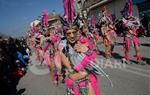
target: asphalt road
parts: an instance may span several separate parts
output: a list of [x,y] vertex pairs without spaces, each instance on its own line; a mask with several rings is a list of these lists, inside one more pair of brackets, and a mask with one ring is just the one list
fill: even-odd
[[[102,95],[150,95],[150,38],[140,38],[141,43],[141,47],[140,51],[143,57],[142,59],[144,63],[147,63],[144,65],[140,65],[136,64],[136,61],[134,57],[132,57],[131,64],[122,64],[120,58],[122,58],[123,54],[123,52],[121,48],[122,40],[122,38],[118,38],[117,45],[116,47],[115,45],[115,50],[113,56],[113,58],[109,59],[105,59],[103,56],[103,52],[104,46],[102,45],[99,47],[102,54],[97,57],[99,64],[110,77],[112,81],[114,86],[112,88],[110,85],[109,81],[105,78],[101,76],[98,76],[99,83],[101,94]],[[31,57],[33,66],[29,66],[28,72],[27,73],[19,82],[17,89],[20,94],[18,95],[65,95],[65,86],[62,84],[61,83],[58,87],[54,85],[50,79],[50,77],[48,69],[44,67],[39,66],[35,61],[35,57],[34,55]],[[134,49],[131,49],[131,56],[135,55],[134,54]]]

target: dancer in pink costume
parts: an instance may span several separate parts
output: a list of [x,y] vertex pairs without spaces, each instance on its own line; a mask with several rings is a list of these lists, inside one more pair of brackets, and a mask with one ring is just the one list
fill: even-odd
[[139,29],[140,24],[138,19],[132,16],[128,17],[127,19],[123,18],[124,25],[125,29],[125,33],[124,40],[125,46],[124,44],[125,55],[123,61],[127,63],[130,63],[128,61],[130,57],[129,54],[129,52],[131,45],[134,45],[134,47],[136,55],[135,56],[137,60],[138,64],[141,64],[140,60],[142,57],[139,51],[139,46],[140,42],[138,38],[137,37],[137,32],[136,34],[138,27]]
[[54,54],[53,58],[55,66],[55,72],[53,73],[55,73],[53,77],[53,81],[54,79],[55,81],[58,85],[58,81],[62,80],[62,74],[61,70],[62,66],[61,62],[60,53],[58,45],[58,43],[60,39],[58,35],[53,33],[52,36],[52,41],[51,41],[54,46]]
[[[61,50],[60,52],[61,62],[63,63],[64,67],[66,70],[66,74],[65,83],[67,87],[67,95],[100,95],[100,91],[98,85],[96,74],[102,74],[107,77],[107,76],[103,71],[102,69],[98,67],[95,60],[96,56],[96,53],[94,48],[94,44],[93,35],[90,33],[84,33],[84,36],[83,36],[79,33],[87,32],[86,29],[80,32],[79,32],[78,15],[77,18],[74,20],[73,21],[74,16],[70,15],[75,11],[69,10],[71,9],[70,5],[74,2],[71,2],[74,0],[64,0],[64,5],[66,20],[60,17],[63,25],[65,27],[64,32],[64,34],[66,41],[60,45],[64,47],[59,49]],[[92,16],[91,18],[91,23],[93,23]]]
[[41,62],[43,60],[42,57],[42,50],[41,45],[43,44],[41,44],[43,37],[43,35],[41,33],[37,32],[36,34],[35,32],[34,38],[35,44],[34,49],[35,47],[35,52],[37,57],[37,61]]
[[93,50],[93,46],[88,39],[84,37],[80,37],[79,35],[80,35],[78,31],[78,27],[76,26],[72,26],[72,27],[65,31],[65,35],[67,39],[66,46],[62,49],[61,54],[61,59],[63,63],[67,70],[67,76],[65,80],[65,81],[67,88],[67,95],[100,95],[100,91],[98,85],[98,81],[96,75],[96,71],[94,71],[94,69],[89,70],[91,69],[88,68],[94,68],[94,66],[96,66],[95,60],[96,56],[96,52],[94,51]]
[[46,39],[45,43],[46,43],[43,49],[42,49],[44,53],[44,59],[46,63],[50,69],[51,75],[51,79],[52,79],[54,83],[58,85],[58,81],[60,76],[61,76],[61,66],[60,53],[58,49],[58,42],[60,39],[58,35],[56,35],[58,34],[53,32],[55,31],[56,33],[56,30],[54,26],[50,26],[46,31],[46,34],[45,41]]

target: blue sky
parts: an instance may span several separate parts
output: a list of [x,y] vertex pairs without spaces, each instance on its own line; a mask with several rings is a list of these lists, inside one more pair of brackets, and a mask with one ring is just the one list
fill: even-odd
[[64,13],[63,4],[63,0],[0,0],[0,32],[5,34],[10,35],[14,37],[23,36],[29,27],[30,22],[31,22],[39,16],[43,15],[42,14],[42,10],[45,9],[48,11],[46,12],[52,12],[54,10],[59,13],[63,14]]
[[[30,22],[31,22],[39,16],[43,15],[42,14],[42,10],[45,9],[48,11],[46,12],[52,12],[54,10],[59,13],[63,14],[64,13],[63,4],[63,0],[0,0],[0,32],[4,33],[5,34],[17,37],[17,36],[21,36],[25,35],[26,32],[29,27]],[[146,0],[132,0],[137,3],[138,2],[144,1]]]

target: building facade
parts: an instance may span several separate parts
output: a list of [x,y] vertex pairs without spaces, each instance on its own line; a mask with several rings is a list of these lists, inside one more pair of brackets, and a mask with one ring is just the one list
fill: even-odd
[[[127,1],[125,0],[78,0],[78,4],[82,7],[79,8],[83,8],[79,10],[82,10],[83,13],[86,13],[88,17],[92,15],[93,15],[96,21],[98,21],[98,20],[102,15],[102,11],[101,11],[103,6],[105,5],[106,7],[113,19],[119,18],[123,17],[122,16],[121,12],[125,6]],[[139,17],[139,14],[137,5],[133,5],[133,15]]]

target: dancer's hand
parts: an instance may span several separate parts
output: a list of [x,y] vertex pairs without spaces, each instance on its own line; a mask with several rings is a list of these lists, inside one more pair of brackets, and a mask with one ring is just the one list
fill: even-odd
[[89,48],[88,48],[87,44],[83,44],[79,42],[76,44],[75,44],[74,48],[76,51],[81,53],[84,52],[88,51]]

